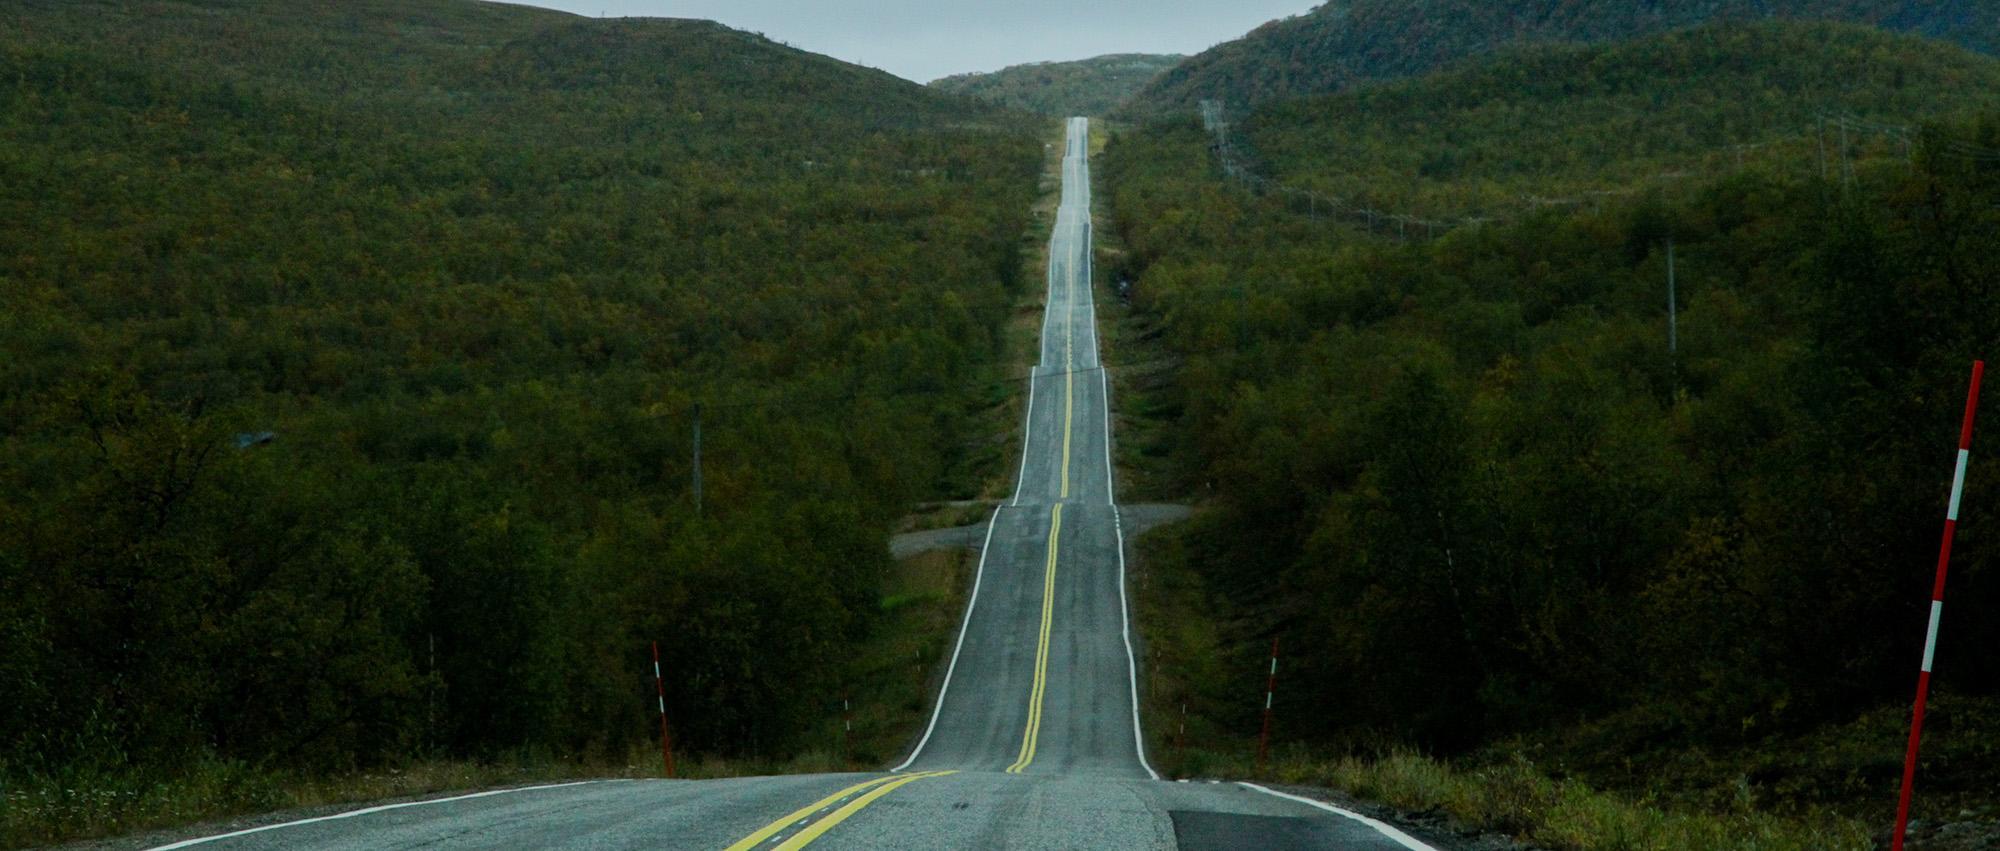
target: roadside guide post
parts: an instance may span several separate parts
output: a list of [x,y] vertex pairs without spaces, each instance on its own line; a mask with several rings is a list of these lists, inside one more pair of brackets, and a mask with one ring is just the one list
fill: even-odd
[[1260,737],[1257,760],[1257,769],[1259,776],[1263,774],[1268,752],[1268,745],[1270,732],[1279,643],[1278,638],[1274,637],[1272,643],[1270,663],[1267,682],[1266,700]]
[[1963,417],[1954,471],[1931,598],[1927,635],[1919,675],[1892,843],[1892,851],[1902,851],[1905,841],[1922,728],[1942,609],[1942,599],[1951,550],[1955,533],[1984,363],[1975,360]]

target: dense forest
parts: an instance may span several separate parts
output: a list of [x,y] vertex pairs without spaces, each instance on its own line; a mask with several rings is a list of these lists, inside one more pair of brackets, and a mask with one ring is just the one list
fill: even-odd
[[1430,219],[1505,218],[1540,204],[1600,205],[1637,189],[1735,170],[1749,160],[1790,167],[1797,177],[1861,154],[1908,155],[1918,120],[1985,103],[1985,93],[2000,87],[2000,62],[1937,42],[1846,24],[1772,23],[1705,26],[1632,42],[1519,48],[1496,59],[1410,80],[1367,86],[1343,93],[1277,102],[1258,109],[1230,128],[1229,138],[1250,169],[1275,183],[1346,203]]
[[[1254,158],[1299,179],[1364,183],[1444,150],[1464,150],[1465,162],[1421,175],[1433,194],[1580,172],[1593,181],[1811,114],[1809,103],[1751,122],[1756,87],[1823,73],[1861,90],[1832,101],[1913,126],[1910,147],[1855,149],[1825,172],[1772,156],[1585,205],[1526,209],[1510,219],[1404,241],[1316,217],[1293,197],[1224,178],[1210,135],[1193,115],[1117,133],[1103,159],[1110,218],[1126,251],[1104,274],[1122,283],[1140,328],[1113,362],[1151,355],[1174,365],[1160,387],[1126,384],[1123,416],[1161,444],[1129,447],[1133,456],[1166,456],[1173,491],[1207,495],[1213,507],[1157,551],[1191,574],[1211,627],[1184,631],[1186,670],[1166,671],[1196,722],[1254,737],[1263,681],[1258,657],[1283,636],[1283,737],[1322,745],[1399,742],[1454,755],[1511,737],[1608,727],[1593,755],[1651,783],[1665,763],[1644,754],[1724,751],[1882,711],[1906,721],[1968,369],[2000,336],[1993,257],[2000,245],[2000,114],[1959,111],[1947,81],[1991,78],[1992,66],[1921,42],[1768,26],[1675,35],[1614,51],[1532,51],[1437,83],[1466,83],[1465,101],[1416,102],[1412,86],[1268,108],[1249,118]],[[2000,464],[1974,451],[1949,611],[1978,612],[2000,604],[1995,525]],[[2000,621],[1947,615],[1938,646],[1940,706],[2000,696]],[[1891,721],[1877,760],[1789,787],[1787,794],[1893,800],[1901,742]],[[1926,767],[1926,787],[1991,796],[1976,754],[1992,753],[1991,728],[1965,725],[1957,735],[1988,737]],[[1768,774],[1739,777],[1735,801],[1761,798],[1801,767],[1788,761]],[[1620,103],[1658,103],[1659,120],[1629,118]],[[1677,277],[1677,329],[1669,336],[1668,263]],[[1892,81],[1928,80],[1923,102],[1898,93]],[[1500,80],[1519,87],[1488,109],[1477,105]]]
[[1106,115],[1163,72],[1184,60],[1181,55],[1115,54],[1077,61],[1032,63],[1008,67],[995,72],[959,74],[932,81],[929,86],[944,91],[977,97],[1013,109],[1057,117]]
[[1233,111],[1270,101],[1342,90],[1363,82],[1421,75],[1470,57],[1525,44],[1564,42],[1606,42],[1660,33],[1705,22],[1781,18],[1854,22],[1950,41],[1987,54],[2000,50],[2000,24],[1989,4],[1975,0],[1733,0],[1698,3],[1661,3],[1650,0],[1534,0],[1496,4],[1479,0],[1329,0],[1307,13],[1269,23],[1236,40],[1218,45],[1169,70],[1133,97],[1128,108],[1137,115],[1194,108],[1201,99],[1220,99]]
[[[0,519],[0,783],[89,796],[113,775],[165,780],[206,762],[319,771],[389,764],[413,755],[622,754],[655,735],[647,641],[660,640],[677,738],[694,752],[781,755],[841,688],[843,650],[877,622],[887,526],[915,500],[966,496],[996,449],[966,433],[968,415],[1012,391],[995,365],[1043,150],[1035,130],[991,108],[700,21],[590,20],[523,7],[443,0],[306,4],[245,0],[153,4],[39,0],[0,7]],[[691,492],[692,433],[703,434],[703,499]]]

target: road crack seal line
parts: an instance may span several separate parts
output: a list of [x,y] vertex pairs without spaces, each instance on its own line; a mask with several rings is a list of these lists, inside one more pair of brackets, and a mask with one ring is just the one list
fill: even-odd
[[351,818],[405,808],[431,806],[466,800],[603,783],[631,782],[621,779],[566,782],[491,790],[467,794],[382,805],[346,811],[324,816],[281,822],[215,835],[194,838],[155,847],[149,851],[168,851],[225,839],[301,825]]

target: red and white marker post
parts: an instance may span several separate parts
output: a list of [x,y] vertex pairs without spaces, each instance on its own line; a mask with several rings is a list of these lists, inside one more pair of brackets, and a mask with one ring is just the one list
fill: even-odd
[[1969,447],[1974,423],[1984,362],[1975,360],[1963,418],[1954,472],[1932,593],[1927,637],[1919,675],[1891,851],[1902,851],[1904,846],[1923,721],[1942,608],[1942,599],[1969,455]]
[[1279,643],[1278,638],[1273,637],[1270,665],[1267,683],[1266,704],[1264,709],[1257,761],[1257,770],[1260,775],[1263,773],[1267,757],[1272,714],[1273,700]]
[[660,723],[662,755],[666,777],[671,778],[676,777],[668,723],[664,705],[664,689],[657,640],[651,643],[655,676]]

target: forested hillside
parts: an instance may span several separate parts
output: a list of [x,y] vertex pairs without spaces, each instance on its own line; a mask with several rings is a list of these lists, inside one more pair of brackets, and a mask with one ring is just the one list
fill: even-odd
[[[877,621],[887,525],[914,500],[964,496],[985,469],[966,417],[1012,391],[994,365],[1040,162],[1040,139],[986,107],[700,21],[583,19],[524,7],[446,0],[305,4],[252,0],[136,4],[39,0],[0,7],[0,513],[0,784],[76,800],[37,803],[87,819],[107,789],[134,789],[123,810],[206,763],[241,772],[367,768],[419,755],[616,754],[655,735],[646,642],[660,640],[678,740],[694,752],[782,756],[842,684],[844,650]],[[691,433],[700,417],[705,500],[691,494]]]
[[1167,71],[1132,99],[1130,109],[1138,114],[1193,109],[1201,99],[1221,99],[1232,111],[1263,102],[1342,90],[1361,82],[1420,75],[1473,56],[1523,44],[1622,40],[1707,22],[1787,18],[1854,22],[1951,41],[1981,52],[2000,50],[2000,13],[1982,0],[1727,0],[1701,3],[1660,3],[1643,0],[1532,0],[1500,4],[1475,0],[1329,0],[1308,13],[1268,23],[1240,39],[1210,49]]
[[[1433,198],[1522,191],[1531,179],[1577,184],[1658,168],[1672,156],[1778,129],[1812,114],[1812,95],[1913,128],[1909,145],[1856,144],[1823,173],[1816,159],[1751,155],[1587,204],[1526,208],[1507,219],[1405,242],[1331,221],[1292,197],[1224,178],[1207,133],[1193,115],[1117,134],[1103,158],[1110,216],[1129,253],[1105,273],[1130,284],[1127,347],[1108,359],[1161,358],[1173,368],[1123,382],[1128,436],[1127,461],[1163,458],[1179,493],[1209,494],[1213,508],[1151,553],[1197,623],[1152,621],[1162,713],[1186,705],[1188,750],[1175,770],[1203,772],[1199,752],[1254,744],[1264,683],[1261,656],[1281,636],[1278,741],[1342,753],[1402,743],[1447,756],[1526,739],[1510,758],[1725,812],[1835,804],[1882,816],[1891,809],[1969,364],[2000,338],[1993,255],[2000,250],[2000,119],[1980,102],[1993,62],[1843,29],[1762,27],[1684,33],[1625,48],[1537,50],[1424,83],[1265,108],[1246,122],[1272,169],[1298,179]],[[1936,700],[1959,724],[1930,732],[1921,803],[1933,816],[1989,806],[1996,688],[1995,621],[1945,617]],[[1956,612],[2000,605],[1993,536],[1961,536],[1950,591]],[[1967,530],[2000,524],[2000,464],[1974,453],[1962,519]],[[1666,290],[1671,249],[1678,286],[1677,346],[1670,349]]]
[[1075,61],[1034,63],[1014,66],[992,72],[954,75],[933,81],[928,85],[939,90],[976,97],[1014,109],[1059,117],[1104,115],[1113,110],[1165,70],[1178,64],[1184,57],[1178,55],[1116,54]]
[[[1875,131],[1983,104],[1986,93],[2000,87],[2000,62],[1935,41],[1842,23],[1713,24],[1623,44],[1522,47],[1454,70],[1327,95],[1276,102],[1257,109],[1230,129],[1231,142],[1253,170],[1279,184],[1349,203],[1431,219],[1502,218],[1539,203],[1600,203],[1605,193],[1618,193],[1736,167],[1748,160],[1772,160],[1800,173],[1821,171],[1823,156],[1840,167],[1842,147],[1907,154],[1902,138]],[[1842,136],[1841,119],[1871,126]]]

